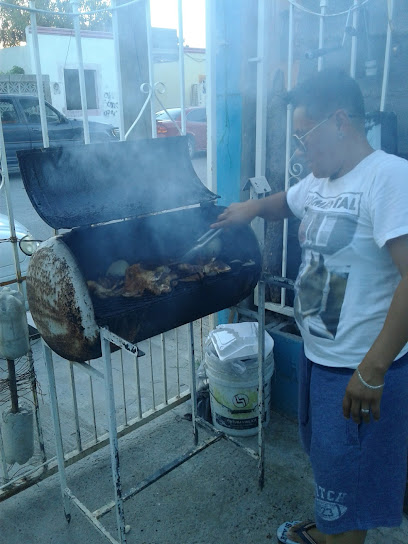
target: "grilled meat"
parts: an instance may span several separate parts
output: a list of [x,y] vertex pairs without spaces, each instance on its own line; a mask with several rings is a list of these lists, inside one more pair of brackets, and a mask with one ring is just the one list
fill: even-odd
[[123,280],[120,287],[119,284],[108,286],[103,281],[106,278],[103,278],[97,282],[90,280],[86,283],[90,292],[96,295],[97,297],[102,298],[116,297],[122,295],[124,291],[123,286]]
[[217,275],[223,273],[229,272],[231,269],[231,267],[225,263],[215,258],[214,257],[211,261],[203,266],[203,271],[204,275],[211,276]]
[[131,297],[137,297],[142,296],[146,293],[151,293],[155,295],[159,295],[171,292],[172,288],[176,286],[179,281],[188,282],[199,281],[208,276],[212,276],[230,271],[232,267],[214,258],[210,262],[203,264],[198,264],[180,263],[176,265],[170,266],[163,265],[151,270],[145,268],[139,263],[127,267],[124,279],[117,276],[108,275],[100,278],[96,281],[89,280],[87,283],[90,292],[100,298],[105,298],[118,296]]
[[158,295],[170,292],[172,288],[172,283],[177,277],[168,266],[160,266],[153,270],[145,269],[138,263],[131,266],[126,270],[125,283],[125,289],[124,296],[131,297],[143,295],[146,291]]
[[231,267],[223,262],[216,259],[217,258],[212,258],[211,261],[205,264],[194,264],[182,263],[178,265],[178,270],[184,273],[191,272],[187,276],[180,280],[186,282],[202,280],[205,276],[213,276],[230,271]]

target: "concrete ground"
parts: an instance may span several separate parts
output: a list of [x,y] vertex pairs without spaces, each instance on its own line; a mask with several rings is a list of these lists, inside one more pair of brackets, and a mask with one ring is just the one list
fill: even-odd
[[[307,458],[299,445],[295,423],[273,413],[266,434],[265,488],[260,492],[257,482],[257,462],[243,450],[230,442],[222,440],[212,445],[125,503],[126,522],[132,527],[128,535],[128,544],[251,544],[276,541],[276,528],[285,520],[313,518],[313,481]],[[58,474],[3,502],[0,507],[0,544],[99,544],[106,541],[74,506],[70,525],[66,521],[63,513]],[[123,487],[125,491],[183,453],[192,446],[192,424],[183,417],[189,408],[186,403],[120,440],[121,468]],[[67,469],[68,484],[74,494],[91,510],[98,508],[113,498],[109,450],[105,448]],[[392,530],[377,530],[370,533],[366,544],[406,544],[408,540],[408,519],[404,518],[401,528]],[[101,520],[105,527],[116,537],[115,517],[112,512]],[[240,440],[256,449],[256,438],[251,437]],[[209,435],[200,429],[199,440],[203,440]]]

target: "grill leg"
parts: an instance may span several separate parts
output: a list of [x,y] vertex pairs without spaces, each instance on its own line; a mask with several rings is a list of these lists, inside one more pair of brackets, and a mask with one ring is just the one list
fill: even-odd
[[5,455],[3,442],[1,432],[1,427],[0,429],[0,458],[2,467],[4,484],[8,482],[10,478],[9,477],[7,465]]
[[102,354],[105,366],[105,391],[107,406],[109,433],[110,441],[111,464],[114,487],[115,495],[116,516],[119,540],[120,544],[126,544],[125,527],[125,520],[121,484],[119,462],[119,455],[115,406],[112,371],[110,345],[109,341],[105,339],[101,330],[101,336]]
[[189,351],[191,370],[190,374],[191,380],[191,387],[190,385],[192,408],[192,420],[194,441],[194,445],[198,445],[198,433],[196,421],[197,413],[197,406],[196,383],[195,353],[194,346],[194,331],[193,324],[192,322],[188,324],[189,330]]
[[43,435],[41,420],[40,416],[39,407],[37,388],[37,383],[35,371],[34,366],[34,360],[32,352],[31,347],[27,355],[28,357],[30,372],[30,384],[33,398],[35,418],[36,422],[37,434],[41,455],[42,460],[44,465],[44,473],[48,467]]
[[71,518],[71,506],[70,501],[66,493],[67,485],[65,469],[62,437],[56,390],[54,369],[51,350],[42,340],[43,353],[47,371],[50,397],[50,404],[54,427],[56,443],[57,460],[59,471],[60,482],[63,501],[64,512],[67,522],[70,522]]
[[264,385],[265,363],[265,282],[261,279],[258,284],[258,375],[259,379],[258,392],[258,452],[259,457],[258,468],[258,484],[260,489],[262,490],[264,486],[264,428],[263,424],[264,408]]

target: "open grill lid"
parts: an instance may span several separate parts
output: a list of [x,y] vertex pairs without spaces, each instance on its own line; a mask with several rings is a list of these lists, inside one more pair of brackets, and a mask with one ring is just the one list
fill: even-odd
[[188,154],[186,136],[145,140],[73,145],[17,152],[22,177],[26,191],[36,211],[47,224],[56,229],[84,226],[174,209],[213,201],[218,197],[204,186],[196,174]]

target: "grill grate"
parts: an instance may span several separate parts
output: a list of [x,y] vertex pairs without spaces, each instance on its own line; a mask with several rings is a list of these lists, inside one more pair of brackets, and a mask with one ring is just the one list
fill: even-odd
[[91,295],[94,308],[96,322],[100,326],[107,325],[112,318],[119,318],[155,305],[162,306],[183,295],[196,294],[199,287],[204,288],[214,286],[220,284],[219,291],[222,293],[224,282],[228,284],[235,278],[248,276],[248,282],[252,282],[254,263],[239,266],[235,265],[230,272],[221,273],[215,276],[206,276],[200,280],[189,282],[180,282],[174,287],[170,293],[165,293],[160,295],[156,295],[149,293],[139,297],[111,297],[106,299],[102,299],[94,295]]
[[[110,319],[124,316],[132,312],[139,311],[149,306],[156,304],[162,304],[166,301],[178,295],[192,291],[197,288],[185,283],[179,284],[174,287],[170,293],[166,293],[159,295],[148,293],[138,297],[125,297],[121,296],[102,299],[93,295],[91,296],[94,308],[96,322],[100,326],[108,324]],[[191,282],[196,284],[199,282]]]

